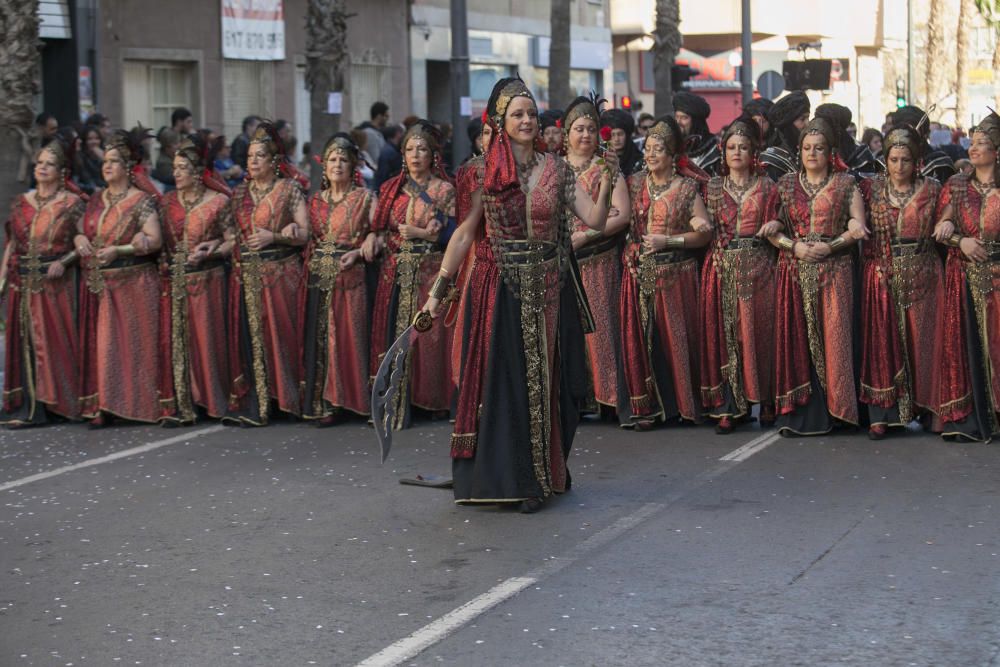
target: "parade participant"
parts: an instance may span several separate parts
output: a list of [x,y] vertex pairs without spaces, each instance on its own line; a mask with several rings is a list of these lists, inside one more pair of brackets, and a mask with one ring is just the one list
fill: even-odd
[[616,152],[622,173],[627,177],[642,168],[642,154],[636,146],[632,138],[635,131],[635,123],[632,117],[627,111],[620,109],[608,109],[601,113],[600,124],[602,128],[606,126],[612,130],[609,142],[611,148]]
[[1000,311],[1000,167],[1000,117],[993,111],[974,128],[969,149],[969,158],[975,170],[972,175],[960,174],[952,177],[944,187],[939,203],[935,238],[949,246],[945,272],[944,320],[940,412],[945,437],[989,442],[1000,431],[997,414],[1000,410],[1000,375],[994,370],[1000,367],[1000,338],[998,318]]
[[825,119],[811,119],[800,134],[799,153],[802,171],[784,176],[778,182],[785,232],[770,238],[781,251],[778,262],[776,308],[776,401],[779,431],[784,435],[815,435],[830,432],[837,423],[858,425],[858,407],[854,358],[854,260],[850,247],[868,235],[863,200],[852,175],[834,170],[837,134]]
[[935,221],[935,209],[942,186],[935,180],[920,177],[917,170],[924,141],[911,126],[898,126],[887,135],[883,152],[888,174],[860,183],[868,214],[873,239],[863,245],[861,308],[862,357],[860,399],[868,408],[870,439],[883,439],[889,426],[904,426],[918,416],[924,416],[929,427],[938,407],[942,319],[938,317],[943,301],[943,269],[931,237]]
[[[630,217],[627,184],[624,178],[618,177],[615,182],[612,198],[612,212],[603,231],[590,229],[582,220],[574,217],[571,241],[580,270],[583,285],[593,314],[594,330],[586,339],[591,382],[586,407],[586,411],[598,413],[603,409],[619,410],[619,418],[628,421],[628,394],[623,382],[619,382],[621,326],[617,310],[622,270],[620,256],[621,234],[628,226]],[[600,101],[586,97],[578,97],[569,106],[561,122],[567,148],[567,161],[575,174],[578,183],[595,202],[602,183],[603,160],[598,152]]]
[[722,156],[717,138],[708,128],[707,119],[711,114],[711,106],[703,97],[686,91],[679,91],[673,95],[674,117],[681,129],[682,139],[687,145],[687,156],[695,165],[712,176],[717,172]]
[[720,143],[724,157],[723,175],[712,178],[706,189],[706,203],[715,234],[703,268],[701,286],[701,399],[708,415],[717,420],[716,433],[732,432],[736,421],[749,415],[752,404],[760,404],[760,425],[769,427],[775,420],[773,363],[774,349],[774,290],[775,256],[766,238],[779,232],[782,224],[778,220],[779,197],[776,185],[760,172],[757,160],[764,136],[759,127],[750,117],[735,120],[723,133]]
[[540,114],[539,119],[542,139],[546,145],[546,151],[551,153],[562,154],[564,147],[564,137],[562,129],[559,126],[559,121],[564,115],[561,110],[550,109]]
[[851,126],[852,112],[847,107],[833,103],[826,103],[818,106],[815,111],[815,117],[826,119],[834,128],[837,139],[836,151],[838,156],[846,165],[849,172],[857,178],[870,177],[882,170],[882,165],[878,161],[875,155],[866,144],[857,144],[846,129]]
[[266,425],[275,405],[284,413],[297,417],[301,415],[300,386],[303,374],[299,343],[302,330],[299,300],[304,281],[301,248],[309,238],[308,211],[303,192],[285,155],[285,145],[271,121],[261,121],[250,140],[247,167],[249,180],[236,187],[231,202],[233,225],[233,269],[231,273],[228,324],[230,374],[233,378],[227,422],[248,425]]
[[[923,142],[922,153],[922,164],[919,169],[921,177],[933,177],[943,184],[950,178],[957,173],[953,159],[945,152],[938,148],[932,148],[928,141],[931,129],[927,114],[924,110],[913,105],[909,105],[898,109],[890,115],[894,125],[908,125],[917,129],[921,136]],[[933,107],[929,110],[933,111]]]
[[192,134],[181,140],[173,159],[173,175],[177,189],[165,195],[161,202],[163,245],[161,256],[161,273],[164,279],[163,300],[161,304],[161,329],[172,362],[168,372],[173,380],[174,413],[163,423],[194,422],[198,410],[213,418],[221,418],[226,414],[230,379],[226,330],[227,283],[224,259],[231,251],[231,242],[221,249],[226,234],[232,237],[228,187],[214,176],[215,158],[224,145],[222,137],[211,143],[201,134]]
[[320,426],[331,426],[341,419],[345,410],[361,415],[369,415],[370,392],[368,371],[370,338],[367,288],[361,246],[368,233],[373,206],[373,193],[360,182],[361,151],[348,134],[338,133],[328,141],[321,156],[323,172],[322,190],[311,197],[309,212],[311,236],[306,255],[308,272],[305,317],[305,381],[304,412],[308,418],[317,419]]
[[799,134],[808,121],[811,106],[808,98],[803,91],[794,91],[777,101],[767,113],[768,120],[772,128],[772,139],[767,149],[763,151],[760,158],[770,178],[776,182],[785,174],[799,172],[798,157]]
[[743,107],[743,115],[752,119],[759,127],[762,133],[763,139],[761,151],[772,144],[774,133],[772,126],[768,119],[768,112],[775,105],[771,100],[764,98],[756,98],[747,103]]
[[141,130],[131,132],[117,131],[107,142],[101,174],[108,187],[92,196],[74,242],[84,268],[80,302],[81,384],[81,412],[94,429],[107,425],[113,417],[144,422],[156,422],[171,410],[163,388],[169,389],[167,360],[160,345],[160,281],[154,257],[161,247],[161,230],[156,203],[157,191],[141,170],[145,132]]
[[[370,357],[370,375],[374,377],[388,348],[412,322],[422,303],[426,300],[440,268],[444,250],[455,227],[455,190],[443,169],[440,132],[430,123],[419,119],[405,134],[402,144],[404,163],[403,171],[382,186],[371,230],[365,240],[365,257],[374,256],[376,247],[384,246],[387,252],[383,260],[375,300]],[[446,416],[451,407],[454,391],[450,370],[451,330],[438,320],[432,330],[422,335],[420,341],[408,358],[403,372],[405,379],[396,398],[394,429],[407,428],[411,422],[411,405],[437,416]]]
[[33,174],[38,189],[15,197],[5,231],[7,242],[0,270],[0,300],[6,295],[4,317],[6,324],[5,372],[0,422],[10,428],[46,423],[52,415],[72,419],[79,418],[78,367],[79,347],[76,326],[76,266],[78,254],[73,248],[73,239],[85,205],[70,180],[70,148],[54,139],[37,152]]
[[707,246],[711,239],[711,226],[699,190],[708,177],[690,163],[684,154],[680,129],[673,117],[659,118],[647,135],[644,149],[645,169],[630,177],[631,223],[625,250],[620,306],[624,372],[630,398],[630,412],[635,429],[646,430],[657,422],[680,419],[700,423],[702,412],[700,401],[698,307],[699,286],[698,263],[694,250]]
[[592,229],[603,229],[609,209],[607,202],[618,165],[614,155],[609,155],[596,204],[577,182],[572,171],[562,158],[536,150],[538,123],[536,102],[520,78],[504,78],[495,85],[488,104],[486,117],[494,132],[484,159],[473,162],[480,174],[469,182],[482,186],[472,194],[470,210],[452,239],[425,310],[435,314],[473,241],[476,249],[476,270],[469,275],[466,322],[467,352],[462,369],[452,450],[455,497],[459,503],[521,503],[521,511],[537,511],[546,497],[569,489],[570,477],[566,464],[586,390],[582,318],[589,312],[577,282],[570,239],[572,229],[567,210],[575,214]]

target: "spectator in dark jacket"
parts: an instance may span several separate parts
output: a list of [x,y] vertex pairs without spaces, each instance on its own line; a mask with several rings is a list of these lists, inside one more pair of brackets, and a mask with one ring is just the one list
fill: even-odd
[[261,121],[261,118],[255,115],[244,117],[242,124],[242,133],[233,140],[230,152],[230,156],[234,163],[239,166],[245,172],[247,165],[247,155],[249,144],[249,139]]
[[402,156],[399,147],[403,134],[403,130],[400,126],[394,125],[387,127],[383,133],[385,144],[378,159],[378,167],[375,175],[374,186],[376,192],[380,189],[382,184],[402,171]]

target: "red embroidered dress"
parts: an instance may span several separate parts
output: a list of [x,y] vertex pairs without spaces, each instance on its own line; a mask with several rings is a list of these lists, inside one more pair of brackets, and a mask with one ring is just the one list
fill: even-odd
[[208,259],[196,265],[189,265],[186,260],[196,246],[205,241],[222,240],[224,234],[231,225],[229,197],[210,191],[207,199],[189,209],[181,202],[177,190],[164,195],[161,202],[163,235],[163,248],[161,252],[161,269],[164,279],[164,298],[161,308],[162,327],[170,346],[171,374],[176,402],[176,418],[185,421],[194,420],[194,406],[201,406],[210,417],[221,418],[226,414],[231,377],[229,373],[226,322],[227,286],[225,267],[222,259]]
[[774,380],[775,254],[769,242],[755,236],[764,224],[777,218],[780,199],[776,185],[768,178],[759,176],[740,200],[725,188],[723,178],[715,177],[708,183],[706,191],[707,208],[716,233],[703,266],[701,286],[701,400],[709,415],[716,418],[724,416],[739,417],[748,414],[752,403],[771,403],[774,399]]
[[[385,228],[374,228],[375,233],[385,233],[387,253],[383,260],[375,299],[369,372],[374,377],[387,349],[410,324],[425,301],[440,269],[447,238],[453,230],[455,215],[455,187],[446,181],[434,178],[425,190],[411,181],[400,188],[397,196],[391,201],[383,196],[378,207],[391,206]],[[407,357],[403,384],[397,397],[396,419],[393,428],[400,429],[410,425],[410,405],[432,412],[450,410],[454,391],[450,367],[452,332],[439,317],[430,331],[422,334]],[[404,240],[398,230],[403,223],[425,229],[435,222],[441,225],[440,242],[417,239]],[[391,182],[382,186],[383,195],[389,190]]]
[[301,351],[302,323],[299,292],[305,287],[301,247],[274,243],[257,252],[246,246],[246,239],[259,228],[277,233],[294,222],[294,210],[304,198],[298,182],[287,178],[278,178],[268,192],[262,194],[256,203],[248,182],[235,188],[232,200],[232,212],[237,242],[233,251],[233,269],[230,280],[229,333],[230,373],[233,377],[228,418],[255,425],[266,425],[274,402],[281,411],[297,416],[301,414],[301,389],[303,374]]
[[944,301],[944,271],[931,235],[935,222],[935,209],[942,186],[934,179],[920,179],[913,194],[902,206],[888,194],[889,183],[883,178],[862,181],[860,186],[868,212],[872,238],[864,243],[861,302],[862,357],[860,399],[868,405],[870,424],[907,424],[921,411],[936,413],[938,409],[942,323],[939,314]]
[[[627,401],[627,393],[619,382],[620,352],[620,336],[621,328],[618,309],[621,285],[620,237],[610,238],[602,237],[576,250],[576,256],[584,289],[593,314],[594,332],[586,336],[586,348],[591,381],[586,408],[590,411],[598,411],[598,404],[618,409],[620,403]],[[577,181],[596,203],[600,191],[602,170],[600,165],[595,161],[577,175]],[[586,232],[590,229],[578,218],[573,218],[574,231]],[[621,408],[625,414],[619,416],[626,419],[628,406],[623,404]]]
[[993,188],[985,197],[975,186],[968,175],[955,175],[945,185],[939,201],[939,216],[950,205],[956,235],[981,239],[989,256],[987,261],[980,263],[969,261],[958,247],[949,249],[946,262],[940,414],[944,422],[943,433],[959,435],[972,439],[988,441],[1000,431],[997,414],[1000,410],[1000,308],[1000,189]]
[[[853,337],[855,281],[853,251],[848,249],[814,263],[797,260],[789,250],[779,253],[776,306],[776,402],[779,429],[804,435],[825,433],[833,429],[835,419],[850,424],[858,423]],[[845,232],[850,215],[850,205],[856,186],[852,176],[836,172],[813,198],[803,190],[798,172],[784,175],[778,182],[782,211],[790,238],[803,241],[829,241]]]
[[317,193],[310,201],[311,238],[307,249],[306,352],[305,365],[306,377],[304,410],[309,418],[321,418],[332,414],[334,409],[343,408],[362,415],[370,413],[368,292],[365,280],[365,264],[360,258],[347,270],[340,269],[340,259],[346,253],[359,248],[369,231],[373,196],[366,188],[354,187],[340,201],[332,202],[327,193]]
[[59,195],[37,210],[23,194],[16,197],[6,228],[6,237],[13,246],[7,269],[8,287],[5,305],[6,339],[4,386],[0,423],[45,423],[47,411],[68,418],[79,418],[78,356],[79,350],[76,322],[76,266],[68,267],[61,278],[52,281],[45,275],[50,265],[72,251],[77,222],[84,210],[84,204],[77,196],[67,192]]
[[632,207],[632,219],[625,251],[620,306],[623,331],[623,358],[633,420],[670,419],[677,417],[696,422],[701,420],[701,401],[697,394],[700,388],[698,312],[699,285],[698,264],[694,255],[688,250],[666,250],[654,253],[643,253],[642,237],[647,234],[677,235],[693,231],[690,224],[695,199],[699,196],[698,182],[690,178],[675,176],[667,190],[651,195],[647,173],[644,169],[629,178]]
[[120,257],[102,268],[97,259],[97,252],[102,248],[130,244],[150,214],[156,212],[156,206],[151,196],[139,191],[128,192],[121,201],[112,202],[106,190],[90,198],[84,220],[83,231],[94,249],[94,255],[83,260],[83,285],[81,289],[80,318],[82,388],[81,392],[82,416],[89,419],[105,412],[134,421],[155,422],[173,411],[173,398],[164,394],[164,389],[169,389],[169,368],[160,345],[160,279],[154,255]]

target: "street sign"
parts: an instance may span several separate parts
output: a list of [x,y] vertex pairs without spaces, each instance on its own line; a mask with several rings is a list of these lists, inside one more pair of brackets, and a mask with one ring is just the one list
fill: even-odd
[[761,96],[772,101],[783,92],[785,87],[785,81],[781,74],[773,70],[769,70],[762,73],[757,81],[757,88]]

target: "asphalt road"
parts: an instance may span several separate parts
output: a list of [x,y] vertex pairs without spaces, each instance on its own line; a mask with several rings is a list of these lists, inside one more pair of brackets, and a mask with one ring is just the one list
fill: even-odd
[[[768,438],[753,426],[722,437],[705,427],[677,427],[636,434],[600,422],[582,425],[571,461],[575,488],[532,516],[492,507],[456,507],[449,491],[399,485],[398,478],[419,473],[448,473],[448,425],[437,421],[396,435],[392,458],[381,468],[372,431],[360,422],[321,431],[304,424],[281,424],[262,429],[116,427],[96,433],[75,424],[0,434],[0,665],[154,665],[177,666],[409,664],[416,665],[982,665],[1000,665],[1000,450],[995,446],[955,444],[915,432],[876,443],[857,433],[801,440]],[[753,440],[734,460],[719,460]]]

